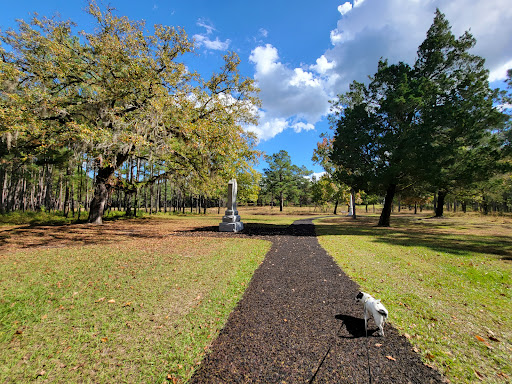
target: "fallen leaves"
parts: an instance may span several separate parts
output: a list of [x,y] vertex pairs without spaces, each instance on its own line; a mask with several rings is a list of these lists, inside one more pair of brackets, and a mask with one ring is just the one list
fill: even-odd
[[475,338],[481,342],[489,349],[493,349],[493,348],[485,339],[478,335],[475,335]]
[[386,358],[392,361],[396,361],[396,359],[389,355],[387,355]]
[[478,378],[483,381],[485,378],[485,376],[478,371],[476,370],[474,370],[474,372],[477,377]]

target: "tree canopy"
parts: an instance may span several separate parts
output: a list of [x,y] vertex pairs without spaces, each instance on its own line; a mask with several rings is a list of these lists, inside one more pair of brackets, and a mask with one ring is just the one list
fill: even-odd
[[0,34],[0,40],[6,47],[0,47],[0,135],[7,151],[17,150],[20,158],[41,158],[57,151],[79,159],[85,156],[94,159],[97,169],[94,194],[89,217],[91,223],[100,223],[107,197],[113,186],[113,174],[131,157],[156,160],[164,167],[159,176],[179,172],[195,173],[205,184],[222,176],[233,176],[238,169],[249,169],[249,164],[255,158],[254,137],[242,128],[242,124],[255,122],[258,103],[254,81],[240,75],[238,71],[239,59],[235,53],[226,54],[224,66],[207,80],[189,69],[183,61],[186,54],[193,51],[194,45],[182,29],[155,24],[152,35],[148,33],[145,23],[117,16],[112,9],[102,9],[90,0],[87,12],[95,21],[93,32],[78,31],[72,22],[35,16],[29,24],[21,20],[17,31],[10,30]]
[[467,32],[456,40],[445,17],[438,9],[432,24],[423,43],[419,46],[417,59],[413,68],[406,63],[389,64],[384,60],[379,61],[378,70],[368,85],[354,82],[349,91],[334,102],[330,119],[335,135],[330,157],[337,168],[336,177],[353,188],[371,192],[386,192],[385,204],[379,222],[380,226],[388,226],[393,198],[397,190],[406,190],[418,185],[438,193],[439,202],[436,215],[442,215],[443,200],[446,193],[461,184],[468,185],[488,178],[501,169],[504,145],[503,129],[507,117],[494,105],[499,93],[489,87],[488,74],[482,58],[469,52],[477,41]]
[[266,157],[269,167],[264,170],[264,177],[262,181],[264,188],[274,196],[279,198],[280,211],[283,211],[283,208],[285,199],[299,194],[304,185],[303,178],[312,173],[304,167],[299,167],[293,164],[287,151],[282,150],[272,155]]

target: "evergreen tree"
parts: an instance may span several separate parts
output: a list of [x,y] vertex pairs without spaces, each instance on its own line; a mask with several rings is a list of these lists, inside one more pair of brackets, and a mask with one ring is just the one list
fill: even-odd
[[280,211],[283,211],[284,200],[298,194],[300,189],[303,177],[312,173],[304,167],[299,167],[291,163],[291,159],[287,151],[282,150],[266,158],[269,165],[269,167],[264,170],[264,177],[263,182],[265,189],[272,193],[273,196],[277,196],[279,199]]
[[477,42],[468,31],[457,39],[453,34],[449,22],[441,12],[437,9],[432,26],[428,30],[426,38],[418,50],[418,56],[414,67],[424,100],[421,112],[421,121],[418,131],[425,146],[415,153],[421,154],[427,166],[422,175],[438,193],[436,216],[443,216],[444,200],[447,194],[455,188],[486,180],[500,170],[500,160],[502,156],[503,137],[496,134],[507,118],[494,105],[499,93],[490,88],[488,80],[489,71],[484,68],[484,59],[469,52]]

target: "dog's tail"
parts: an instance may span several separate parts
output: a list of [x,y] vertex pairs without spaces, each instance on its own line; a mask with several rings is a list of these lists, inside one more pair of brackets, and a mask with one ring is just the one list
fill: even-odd
[[377,305],[377,309],[376,307],[378,313],[382,315],[386,320],[388,316],[388,312],[387,310],[384,306],[384,305],[380,303],[380,299]]
[[384,309],[378,309],[380,310],[376,311],[384,317],[387,318],[388,316],[388,312]]

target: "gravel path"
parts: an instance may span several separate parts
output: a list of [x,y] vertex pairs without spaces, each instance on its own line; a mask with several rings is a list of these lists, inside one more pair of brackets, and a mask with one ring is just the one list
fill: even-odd
[[[230,316],[226,325],[213,344],[212,351],[204,360],[190,383],[442,383],[442,378],[437,372],[423,364],[406,339],[388,324],[384,327],[387,335],[383,338],[370,335],[375,330],[373,321],[369,322],[370,336],[365,338],[362,306],[353,301],[359,289],[357,284],[350,280],[318,243],[311,219],[297,221],[288,228],[272,238],[273,244],[264,261],[255,273],[242,299]],[[250,235],[256,235],[252,229],[247,228]]]

